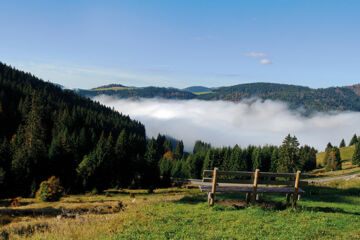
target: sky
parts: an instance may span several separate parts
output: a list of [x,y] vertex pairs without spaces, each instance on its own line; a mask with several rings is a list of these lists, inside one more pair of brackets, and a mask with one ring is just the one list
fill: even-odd
[[296,0],[200,1],[168,1],[107,0],[101,1],[80,0],[44,1],[35,0],[31,1],[2,0],[0,8],[0,61],[33,74],[45,80],[61,84],[69,88],[91,88],[106,84],[115,83],[131,86],[154,86],[182,88],[195,85],[214,87],[256,82],[272,82],[310,86],[316,88],[357,84],[360,80],[360,13],[360,0],[343,0]]

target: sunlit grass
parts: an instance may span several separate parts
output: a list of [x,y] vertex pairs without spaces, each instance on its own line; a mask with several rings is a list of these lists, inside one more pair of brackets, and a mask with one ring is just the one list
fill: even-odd
[[[341,180],[330,183],[306,187],[306,193],[298,203],[297,209],[285,208],[285,196],[279,195],[260,195],[259,206],[251,207],[241,207],[222,205],[218,201],[244,201],[245,196],[241,194],[220,194],[216,195],[217,202],[214,207],[209,207],[206,201],[206,194],[200,193],[198,189],[171,188],[155,190],[153,194],[148,194],[146,190],[117,190],[123,192],[98,195],[73,195],[62,198],[60,202],[52,203],[43,203],[33,199],[22,199],[23,206],[13,209],[44,209],[48,208],[61,209],[91,209],[99,207],[110,210],[101,213],[93,212],[77,214],[75,218],[66,218],[59,221],[53,216],[29,216],[17,217],[11,223],[4,223],[0,231],[0,236],[7,236],[11,239],[360,239],[360,179],[347,180]],[[111,212],[111,206],[115,206],[121,201],[126,208],[120,211]],[[4,205],[0,210],[5,210]],[[130,196],[130,192],[136,195]]]

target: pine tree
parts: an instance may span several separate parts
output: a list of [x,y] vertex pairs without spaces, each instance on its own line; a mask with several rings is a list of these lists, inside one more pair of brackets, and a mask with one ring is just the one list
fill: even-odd
[[181,139],[178,143],[174,152],[174,155],[175,159],[179,160],[183,158],[184,152],[184,147],[183,142]]
[[358,141],[357,135],[355,133],[349,143],[349,146],[351,146],[357,143]]
[[327,151],[325,158],[325,170],[328,171],[340,170],[341,168],[341,159],[340,152],[339,148],[335,147],[331,148],[328,148]]
[[355,147],[355,149],[352,159],[352,163],[355,167],[356,165],[360,166],[360,143],[357,143]]
[[157,158],[157,151],[158,153],[156,141],[153,137],[148,143],[146,152],[144,156],[145,161],[146,165],[144,174],[143,179],[143,185],[147,187],[155,187],[158,185],[160,176],[158,165],[160,159]]
[[280,172],[293,172],[297,170],[296,167],[298,163],[299,155],[299,143],[296,137],[291,137],[290,134],[284,139],[282,146],[279,149],[279,156],[278,167],[277,171]]
[[341,148],[346,147],[346,144],[344,139],[342,139],[339,146]]

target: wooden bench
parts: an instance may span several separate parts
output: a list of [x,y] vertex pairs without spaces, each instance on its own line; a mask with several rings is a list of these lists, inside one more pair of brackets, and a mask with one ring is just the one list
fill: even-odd
[[[211,185],[207,184],[202,184],[199,186],[201,191],[208,193],[209,206],[213,206],[215,201],[215,192],[237,192],[246,193],[246,203],[250,203],[250,195],[252,195],[252,205],[255,205],[259,193],[264,194],[286,194],[286,201],[289,205],[291,194],[293,197],[292,206],[296,207],[296,201],[300,199],[301,194],[306,192],[299,187],[300,183],[307,186],[308,182],[300,181],[300,176],[308,176],[307,174],[303,174],[299,171],[296,173],[283,173],[261,172],[258,168],[255,172],[233,171],[220,171],[217,167],[213,170],[204,170],[203,177],[203,183],[209,182],[213,183]],[[295,178],[295,181],[283,180],[276,180],[276,178],[288,179],[289,178]],[[237,184],[245,184],[249,186],[240,186]],[[221,176],[227,176],[227,179],[221,178]],[[231,177],[238,177],[238,179],[231,179]],[[223,184],[219,186],[219,183],[227,183],[227,185]],[[278,188],[274,186],[278,184]],[[239,179],[240,176],[244,179]]]

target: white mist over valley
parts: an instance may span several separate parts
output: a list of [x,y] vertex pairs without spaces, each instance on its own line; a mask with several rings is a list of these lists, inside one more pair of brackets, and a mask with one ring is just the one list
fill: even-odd
[[109,96],[101,95],[93,99],[137,120],[145,124],[147,137],[156,137],[159,132],[184,141],[185,149],[191,151],[195,140],[201,140],[207,142],[216,147],[239,145],[243,147],[250,145],[264,145],[269,144],[280,145],[287,134],[295,135],[302,145],[310,145],[322,151],[329,141],[334,145],[338,145],[343,137],[347,144],[353,134],[359,132],[360,112],[316,113],[308,117],[301,114],[301,109],[297,111],[290,110],[286,103],[268,100],[250,99],[237,103],[222,101],[180,100],[152,99],[119,99]]

